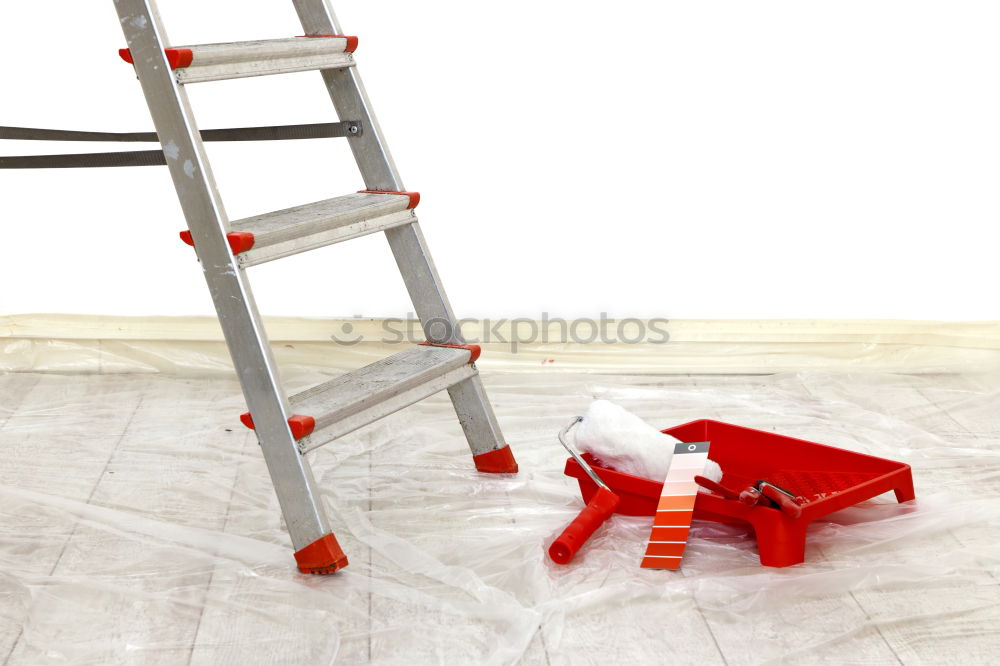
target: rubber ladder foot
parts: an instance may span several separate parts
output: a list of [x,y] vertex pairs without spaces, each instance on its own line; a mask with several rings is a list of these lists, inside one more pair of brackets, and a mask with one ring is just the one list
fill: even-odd
[[482,454],[474,456],[474,460],[476,468],[479,472],[485,473],[504,474],[516,474],[518,471],[518,465],[508,444],[502,448]]
[[332,532],[295,553],[295,558],[300,572],[308,574],[332,574],[348,565],[348,560]]

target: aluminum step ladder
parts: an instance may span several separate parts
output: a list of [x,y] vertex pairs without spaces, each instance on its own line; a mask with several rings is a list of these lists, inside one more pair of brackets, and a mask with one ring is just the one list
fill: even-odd
[[[184,47],[171,46],[152,0],[114,0],[128,46],[120,54],[133,65],[141,85],[189,228],[181,238],[194,247],[205,275],[249,410],[240,420],[256,431],[294,548],[298,567],[304,573],[332,573],[348,563],[331,530],[305,453],[444,389],[448,390],[479,472],[515,473],[518,467],[503,437],[474,364],[480,349],[465,344],[413,211],[420,195],[406,191],[386,146],[354,63],[357,37],[344,36],[327,0],[292,0],[306,37]],[[428,341],[291,397],[285,394],[246,275],[247,267],[376,232],[384,231]],[[223,206],[184,86],[191,83],[303,71],[319,70],[340,119],[348,123],[347,136],[366,188],[360,192],[230,222]]]

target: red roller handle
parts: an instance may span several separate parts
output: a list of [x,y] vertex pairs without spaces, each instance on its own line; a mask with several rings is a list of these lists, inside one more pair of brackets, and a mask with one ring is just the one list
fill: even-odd
[[620,500],[618,496],[606,488],[598,487],[596,494],[576,518],[551,545],[548,551],[550,558],[558,564],[566,564],[570,562],[578,550],[597,529],[612,515]]

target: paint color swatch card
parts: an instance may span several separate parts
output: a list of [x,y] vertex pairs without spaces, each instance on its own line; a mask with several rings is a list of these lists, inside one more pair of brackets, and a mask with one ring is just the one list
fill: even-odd
[[679,569],[688,538],[698,491],[694,477],[703,474],[708,458],[710,442],[679,442],[675,447],[656,512],[649,542],[641,567],[656,569]]

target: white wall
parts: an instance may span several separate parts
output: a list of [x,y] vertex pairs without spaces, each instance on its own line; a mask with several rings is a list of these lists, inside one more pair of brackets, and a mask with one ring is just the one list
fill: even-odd
[[[612,315],[703,317],[994,319],[1000,169],[1000,6],[993,2],[940,1],[748,2],[622,2],[345,0],[335,5],[347,33],[360,35],[360,66],[406,184],[425,196],[418,211],[456,308],[463,316]],[[0,261],[0,313],[200,314],[213,312],[192,251],[176,239],[183,224],[165,168],[0,172],[4,236]],[[3,3],[0,25],[3,87],[0,124],[126,131],[152,128],[138,85],[115,51],[124,44],[110,0]],[[409,309],[384,239],[372,237],[252,269],[261,309],[269,314],[396,316]],[[236,218],[354,191],[362,186],[342,139],[294,143],[215,145],[210,149],[230,217]],[[332,111],[317,73],[194,85],[190,89],[202,128],[331,120]],[[161,6],[174,45],[301,34],[290,6],[279,0],[163,0]],[[109,145],[2,142],[3,154],[107,150]]]

